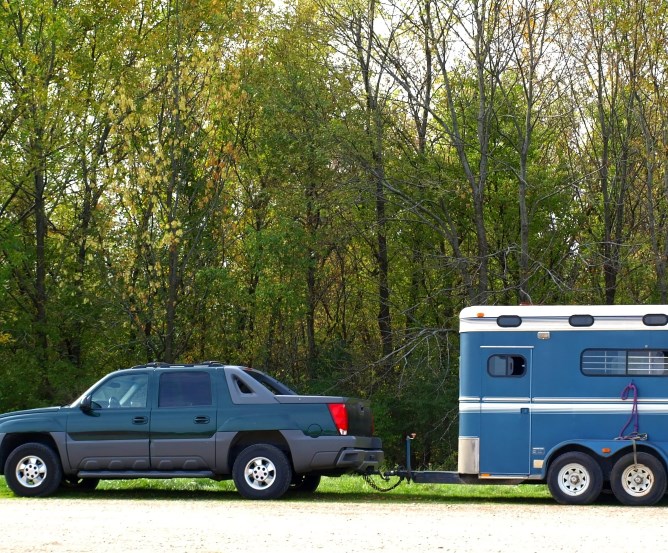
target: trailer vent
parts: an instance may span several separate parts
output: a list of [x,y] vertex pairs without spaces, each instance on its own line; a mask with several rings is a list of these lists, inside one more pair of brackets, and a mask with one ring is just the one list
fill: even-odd
[[662,314],[648,314],[643,316],[643,323],[647,326],[666,326],[668,323],[668,315]]
[[594,323],[594,317],[590,315],[581,314],[583,315],[572,315],[569,319],[569,325],[576,327],[591,327]]

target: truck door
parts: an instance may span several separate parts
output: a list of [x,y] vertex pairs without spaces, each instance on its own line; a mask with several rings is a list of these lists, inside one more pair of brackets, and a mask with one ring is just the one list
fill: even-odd
[[532,347],[494,347],[482,346],[481,359],[485,365],[481,371],[482,384],[481,386],[480,473],[495,476],[528,476],[530,471],[531,412],[530,408],[531,396],[531,371]]
[[150,411],[147,401],[148,374],[141,372],[126,372],[118,375],[112,375],[91,392],[87,399],[88,405],[86,409],[73,409],[67,419],[67,448],[70,465],[79,470],[145,470],[149,468],[149,429]]
[[203,470],[212,469],[215,465],[215,437],[217,426],[217,417],[214,384],[210,371],[187,369],[182,370],[167,369],[156,371],[157,387],[157,394],[151,414],[150,431],[150,455],[151,467],[156,470]]

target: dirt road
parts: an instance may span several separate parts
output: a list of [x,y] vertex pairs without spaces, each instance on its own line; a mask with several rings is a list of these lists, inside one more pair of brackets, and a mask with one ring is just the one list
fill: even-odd
[[294,552],[431,552],[528,552],[561,551],[570,553],[600,551],[608,553],[662,550],[668,542],[668,512],[665,507],[634,509],[611,504],[583,508],[559,506],[551,502],[439,503],[398,503],[285,500],[273,502],[254,502],[239,500],[224,493],[221,499],[113,499],[96,494],[87,498],[13,499],[0,500],[0,552],[84,552],[88,553],[123,552]]

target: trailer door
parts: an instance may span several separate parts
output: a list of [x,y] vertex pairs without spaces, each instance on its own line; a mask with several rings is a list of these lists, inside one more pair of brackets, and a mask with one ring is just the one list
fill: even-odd
[[531,373],[532,347],[508,346],[493,347],[482,346],[481,359],[486,365],[481,369],[482,379],[480,446],[480,475],[487,474],[491,476],[528,476],[530,471],[531,409]]

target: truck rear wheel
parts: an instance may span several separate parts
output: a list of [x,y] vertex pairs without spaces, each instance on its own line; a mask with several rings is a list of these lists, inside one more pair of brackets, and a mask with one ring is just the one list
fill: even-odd
[[284,495],[290,486],[293,476],[291,465],[285,453],[276,447],[268,444],[257,444],[246,447],[238,456],[233,465],[232,476],[237,489],[242,496],[248,499],[276,499]]
[[310,474],[294,475],[290,488],[293,492],[307,493],[311,493],[315,492],[319,485],[322,477],[319,474],[309,473]]
[[561,455],[552,463],[548,471],[547,481],[549,490],[556,501],[562,504],[583,505],[590,504],[596,500],[602,491],[603,479],[601,467],[590,455],[580,452],[570,452]]
[[62,479],[62,469],[59,457],[50,447],[39,443],[27,443],[16,448],[9,455],[5,464],[4,472],[7,485],[16,495],[28,497],[41,497],[53,494],[60,486]]
[[87,492],[95,490],[101,480],[94,478],[79,478],[76,476],[69,476],[62,479],[61,488],[66,490]]
[[655,456],[648,453],[638,452],[636,455],[629,453],[618,460],[613,467],[610,477],[610,483],[614,495],[622,504],[630,506],[646,506],[653,505],[662,498],[666,490],[666,472],[664,466]]

